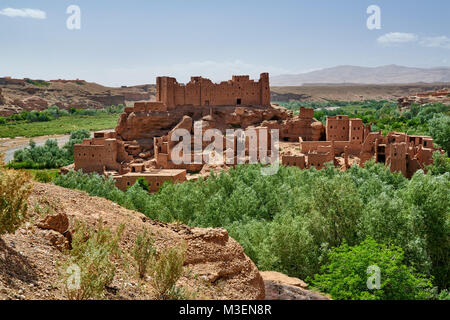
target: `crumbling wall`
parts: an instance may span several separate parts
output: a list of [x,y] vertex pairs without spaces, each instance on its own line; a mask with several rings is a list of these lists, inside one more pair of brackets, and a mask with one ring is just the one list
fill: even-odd
[[191,81],[185,85],[177,82],[175,78],[167,77],[157,77],[157,91],[156,99],[166,105],[169,110],[173,109],[178,106],[184,106],[188,105],[197,106],[244,106],[248,105],[263,106],[270,106],[270,98],[269,75],[266,73],[261,73],[259,81],[250,80],[248,76],[233,76],[232,80],[215,84],[211,80],[200,77],[191,77]]

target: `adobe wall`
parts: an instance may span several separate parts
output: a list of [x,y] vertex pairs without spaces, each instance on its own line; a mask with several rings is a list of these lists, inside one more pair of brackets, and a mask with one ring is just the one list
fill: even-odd
[[344,115],[340,115],[332,117],[327,117],[326,124],[326,141],[349,141],[349,117]]
[[184,106],[188,105],[197,106],[230,106],[241,105],[270,106],[270,96],[269,77],[268,73],[261,73],[259,81],[250,80],[248,76],[233,76],[232,80],[215,84],[211,80],[200,77],[191,77],[191,81],[185,85],[177,82],[175,78],[167,77],[157,77],[156,90],[157,88],[156,100],[165,104],[169,110],[173,109],[178,106]]
[[157,170],[155,173],[144,173],[146,172],[140,174],[136,173],[122,175],[113,177],[115,181],[116,186],[121,190],[126,191],[130,187],[134,185],[139,178],[144,178],[148,182],[149,186],[149,191],[154,192],[158,191],[163,184],[167,181],[171,181],[173,183],[180,183],[186,180],[186,170],[162,170],[159,174]]

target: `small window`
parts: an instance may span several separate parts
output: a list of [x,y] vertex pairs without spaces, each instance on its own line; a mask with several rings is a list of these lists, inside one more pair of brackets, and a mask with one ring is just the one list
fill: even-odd
[[241,105],[242,104],[242,100],[239,98],[238,98],[236,103],[237,105]]

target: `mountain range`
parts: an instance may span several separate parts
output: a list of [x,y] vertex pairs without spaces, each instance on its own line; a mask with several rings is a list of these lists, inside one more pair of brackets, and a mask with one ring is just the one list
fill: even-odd
[[395,65],[391,65],[376,67],[365,67],[346,65],[323,69],[301,74],[289,74],[274,76],[271,77],[271,86],[298,86],[308,84],[343,84],[347,83],[352,84],[393,84],[446,82],[450,82],[450,67],[420,68]]

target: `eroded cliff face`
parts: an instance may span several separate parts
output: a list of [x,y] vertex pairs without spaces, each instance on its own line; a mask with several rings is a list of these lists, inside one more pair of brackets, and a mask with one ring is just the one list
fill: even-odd
[[[30,201],[29,211],[31,219],[13,235],[4,235],[0,241],[0,299],[65,299],[55,263],[63,258],[62,248],[67,246],[76,220],[84,221],[93,228],[101,219],[108,228],[115,229],[124,223],[125,229],[119,245],[123,253],[120,260],[116,261],[117,271],[113,282],[108,290],[108,299],[151,299],[155,297],[148,285],[138,283],[131,253],[138,233],[145,229],[153,233],[157,250],[161,252],[169,248],[183,243],[187,245],[184,273],[177,284],[193,294],[196,299],[265,299],[265,289],[263,279],[253,262],[245,255],[241,246],[229,236],[225,229],[213,229],[191,228],[186,226],[167,224],[152,220],[139,213],[125,209],[105,199],[88,196],[86,193],[67,189],[52,185],[36,183]],[[45,214],[36,209],[48,205],[55,208],[52,212]]]

